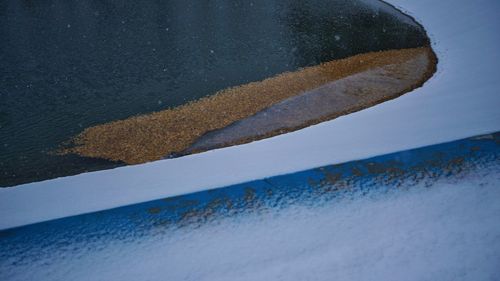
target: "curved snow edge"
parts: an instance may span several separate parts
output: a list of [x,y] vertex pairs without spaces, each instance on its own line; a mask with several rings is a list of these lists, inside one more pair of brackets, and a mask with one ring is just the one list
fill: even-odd
[[500,85],[495,64],[499,59],[500,39],[496,33],[500,22],[495,12],[500,9],[500,3],[490,0],[484,0],[479,2],[446,0],[437,2],[430,0],[391,0],[387,2],[402,10],[411,12],[419,22],[423,23],[433,42],[433,46],[439,58],[438,71],[425,85],[410,94],[365,110],[288,134],[247,144],[179,158],[91,173],[28,184],[0,190],[0,229],[4,229],[58,218],[86,213],[219,187],[317,167],[380,155],[500,131],[500,96],[496,92]]

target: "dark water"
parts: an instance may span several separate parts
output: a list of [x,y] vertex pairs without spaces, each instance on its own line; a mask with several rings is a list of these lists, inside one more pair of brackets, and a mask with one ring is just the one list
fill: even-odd
[[48,153],[87,127],[179,105],[212,94],[221,89],[258,80],[284,72],[359,53],[370,51],[421,46],[427,42],[425,32],[407,17],[379,1],[328,0],[248,1],[221,0],[177,1],[170,0],[158,1],[90,1],[61,0],[57,1],[2,0],[0,4],[0,187],[118,166],[122,164],[73,156],[57,156]]

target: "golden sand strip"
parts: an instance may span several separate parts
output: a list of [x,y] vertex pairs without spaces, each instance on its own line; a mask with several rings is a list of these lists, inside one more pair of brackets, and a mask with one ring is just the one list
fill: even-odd
[[133,117],[88,128],[73,139],[73,147],[61,150],[62,154],[73,153],[88,157],[101,158],[133,164],[142,163],[160,159],[167,155],[184,151],[201,136],[208,132],[225,127],[237,121],[251,116],[264,109],[284,100],[328,83],[372,68],[403,63],[423,53],[427,54],[432,62],[428,70],[417,85],[413,85],[405,93],[424,83],[435,71],[435,55],[430,47],[417,48],[367,53],[329,62],[316,66],[304,68],[297,71],[284,73],[264,80],[226,89],[218,92],[211,96],[174,108],[140,116]]
[[428,75],[429,66],[434,63],[425,52],[403,63],[385,65],[354,74],[328,83],[322,86],[286,99],[247,118],[235,122],[230,125],[220,129],[208,132],[196,140],[184,153],[189,154],[227,146],[240,144],[277,135],[296,130],[350,113],[382,102],[396,97],[419,85],[424,77]]

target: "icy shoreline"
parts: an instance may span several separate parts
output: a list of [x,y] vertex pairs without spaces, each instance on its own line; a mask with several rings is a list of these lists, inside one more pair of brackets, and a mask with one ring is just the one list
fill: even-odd
[[12,227],[167,197],[303,170],[324,165],[338,163],[499,131],[500,127],[500,97],[497,93],[500,83],[497,67],[499,59],[500,39],[498,34],[500,2],[492,1],[459,1],[445,0],[438,3],[430,0],[409,1],[393,0],[387,1],[412,16],[426,28],[439,59],[438,71],[430,81],[413,93],[362,111],[292,133],[235,147],[231,147],[196,155],[62,178],[0,190],[0,229]]

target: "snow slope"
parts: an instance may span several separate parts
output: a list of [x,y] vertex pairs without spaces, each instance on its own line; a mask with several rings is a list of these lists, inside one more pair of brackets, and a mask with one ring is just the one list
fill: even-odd
[[496,68],[500,58],[500,16],[500,2],[495,0],[462,1],[452,0],[390,0],[390,2],[416,18],[428,31],[439,59],[438,72],[424,87],[402,97],[365,110],[295,132],[247,144],[174,159],[28,184],[0,190],[0,229],[99,210],[233,184],[250,180],[281,174],[428,145],[496,131],[500,131],[500,93],[500,73]]
[[[0,276],[2,280],[198,280],[442,280],[498,280],[500,257],[500,164],[491,161],[488,166],[480,165],[467,176],[462,175],[410,188],[412,180],[403,183],[401,187],[388,192],[373,191],[363,196],[347,197],[318,206],[312,206],[296,203],[282,209],[274,208],[261,212],[250,212],[237,216],[225,217],[192,227],[171,228],[160,226],[148,228],[134,223],[109,226],[113,235],[107,235],[107,226],[103,225],[104,232],[97,231],[84,223],[61,231],[67,233],[55,241],[50,237],[25,236],[26,232],[14,231],[9,238],[19,244],[7,244],[0,260]],[[37,227],[42,232],[50,228],[64,227],[62,223]]]

